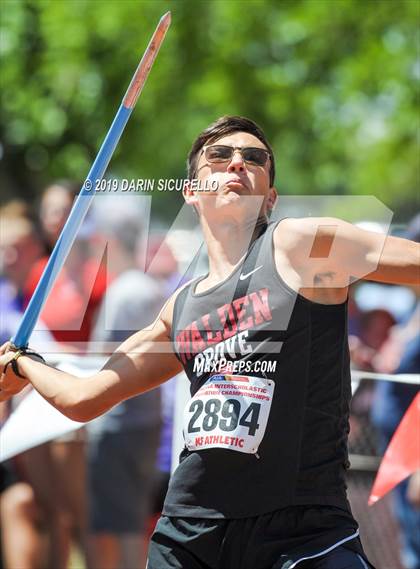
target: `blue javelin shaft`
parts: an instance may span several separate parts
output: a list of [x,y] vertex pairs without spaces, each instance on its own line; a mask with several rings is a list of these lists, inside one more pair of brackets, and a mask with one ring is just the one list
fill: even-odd
[[130,116],[132,109],[128,109],[121,105],[117,113],[91,169],[52,252],[38,285],[25,311],[18,329],[12,341],[16,347],[26,347],[41,311],[59,273],[62,268],[94,196],[95,192],[95,183],[102,178],[126,124]]
[[32,297],[26,309],[12,343],[18,348],[26,347],[47,298],[75,240],[77,234],[94,196],[97,183],[103,176],[146,80],[151,67],[170,24],[170,12],[167,12],[161,19],[138,66],[117,113],[70,213],[69,217],[59,237]]

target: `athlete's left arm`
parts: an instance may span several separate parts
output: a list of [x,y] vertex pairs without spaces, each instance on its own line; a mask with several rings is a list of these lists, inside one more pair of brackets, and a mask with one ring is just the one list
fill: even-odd
[[313,275],[330,273],[333,280],[340,286],[346,286],[351,281],[362,279],[394,284],[420,284],[420,244],[406,239],[364,230],[352,224],[336,218],[307,218],[298,220],[290,220],[290,224],[286,246],[290,254],[295,258],[295,262],[304,270],[298,272],[312,279]]

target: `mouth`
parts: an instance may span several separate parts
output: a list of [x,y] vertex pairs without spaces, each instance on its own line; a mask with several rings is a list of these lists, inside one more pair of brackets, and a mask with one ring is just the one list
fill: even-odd
[[225,183],[225,187],[230,191],[239,191],[242,193],[248,190],[247,186],[239,179],[232,179]]

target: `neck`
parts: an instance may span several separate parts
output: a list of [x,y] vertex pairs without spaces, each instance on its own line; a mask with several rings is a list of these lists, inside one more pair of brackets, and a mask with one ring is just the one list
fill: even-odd
[[204,236],[207,246],[209,261],[209,273],[208,280],[217,282],[228,277],[241,260],[246,254],[251,244],[261,233],[267,224],[267,218],[264,216],[255,220],[239,223],[233,220],[211,224],[205,219],[201,220]]

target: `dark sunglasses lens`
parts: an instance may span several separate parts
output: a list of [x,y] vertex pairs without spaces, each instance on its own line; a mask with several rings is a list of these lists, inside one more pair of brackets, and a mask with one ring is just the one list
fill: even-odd
[[265,165],[267,158],[267,154],[264,150],[256,148],[244,148],[242,152],[243,152],[243,157],[246,162],[249,162],[259,166]]
[[205,156],[208,161],[213,162],[224,161],[229,160],[232,155],[233,150],[230,146],[216,145],[212,146],[206,148],[205,152]]

